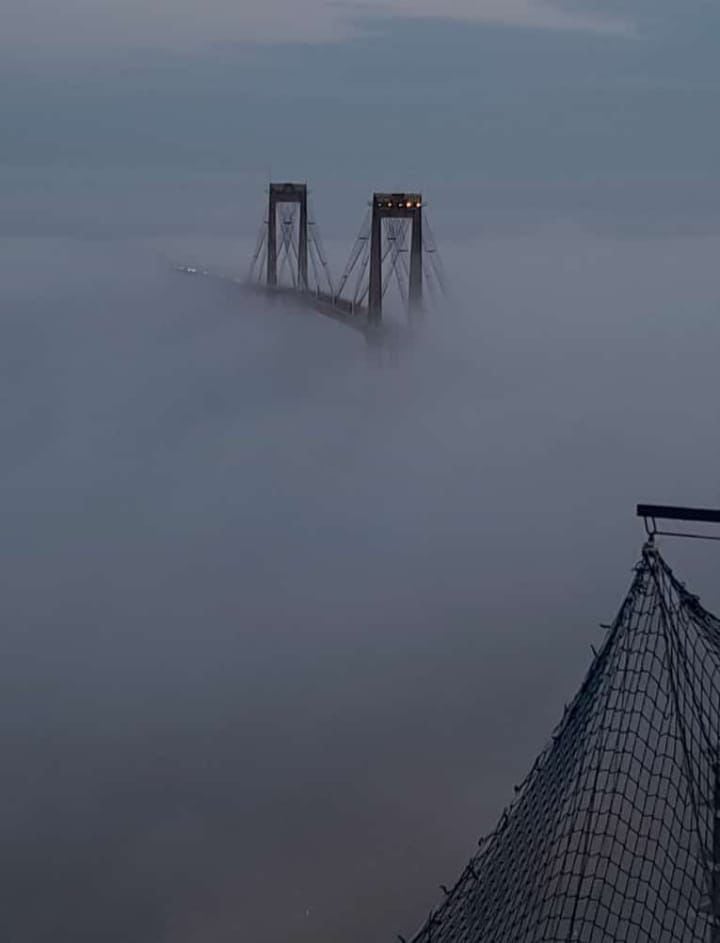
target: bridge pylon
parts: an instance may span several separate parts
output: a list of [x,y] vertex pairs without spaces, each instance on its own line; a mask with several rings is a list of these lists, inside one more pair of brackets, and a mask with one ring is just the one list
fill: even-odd
[[383,284],[382,280],[383,258],[383,219],[409,219],[411,227],[408,308],[410,313],[416,313],[422,305],[423,285],[423,236],[422,232],[423,212],[422,194],[417,193],[375,193],[373,197],[370,242],[370,260],[368,318],[371,324],[380,322],[382,317]]
[[308,197],[306,184],[292,183],[270,183],[269,187],[266,277],[266,282],[269,287],[276,287],[278,283],[278,208],[285,204],[298,204],[300,212],[297,257],[297,286],[302,291],[308,291]]
[[307,185],[296,183],[270,183],[267,216],[262,224],[247,276],[247,284],[274,294],[301,297],[306,305],[312,305],[318,312],[375,338],[379,337],[385,297],[394,280],[401,300],[411,318],[425,307],[426,297],[431,306],[446,295],[444,273],[421,194],[416,192],[391,193],[375,192],[369,204],[339,283],[332,278],[314,215]]

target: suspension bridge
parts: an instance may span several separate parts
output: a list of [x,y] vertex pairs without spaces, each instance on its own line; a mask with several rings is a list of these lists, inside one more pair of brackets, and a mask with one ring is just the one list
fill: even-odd
[[368,207],[340,279],[336,281],[332,275],[317,223],[310,204],[307,184],[286,182],[269,184],[267,214],[263,221],[248,272],[247,285],[265,293],[282,296],[363,333],[370,339],[383,336],[384,310],[389,289],[394,286],[403,312],[409,324],[418,318],[426,306],[443,296],[447,284],[421,193],[374,193]]
[[479,849],[451,886],[442,886],[444,898],[431,912],[411,943],[720,943],[720,623],[674,575],[657,548],[656,536],[717,536],[657,529],[656,519],[720,524],[720,511],[640,505],[637,514],[645,519],[648,536],[627,595],[578,692],[494,830],[479,842]]
[[[397,938],[406,943],[720,943],[720,623],[678,579],[660,553],[657,536],[719,538],[708,534],[658,530],[656,520],[720,525],[720,511],[639,504],[648,534],[630,587],[581,686],[492,832],[480,840],[478,849],[413,936]],[[287,298],[373,337],[381,332],[386,292],[393,281],[411,324],[431,295],[444,292],[445,280],[420,193],[375,193],[338,283],[333,280],[304,184],[270,184],[268,206],[246,281],[253,289]]]

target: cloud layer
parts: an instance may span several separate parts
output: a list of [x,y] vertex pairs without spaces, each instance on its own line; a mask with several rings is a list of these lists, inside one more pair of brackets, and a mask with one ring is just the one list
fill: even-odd
[[607,19],[595,14],[564,10],[543,0],[367,0],[361,3],[330,2],[326,0],[265,0],[261,3],[237,3],[232,0],[153,0],[71,0],[60,6],[50,0],[12,1],[5,14],[0,45],[22,56],[35,51],[93,49],[140,47],[158,47],[173,49],[201,48],[216,42],[298,42],[334,40],[350,34],[364,18],[381,16],[436,17],[540,28],[615,31],[622,28],[620,21]]

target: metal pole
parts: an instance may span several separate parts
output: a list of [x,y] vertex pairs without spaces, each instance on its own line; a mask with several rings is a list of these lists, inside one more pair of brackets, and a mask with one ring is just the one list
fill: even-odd
[[676,520],[691,522],[720,523],[720,509],[697,508],[663,505],[638,504],[636,510],[637,516],[649,519]]

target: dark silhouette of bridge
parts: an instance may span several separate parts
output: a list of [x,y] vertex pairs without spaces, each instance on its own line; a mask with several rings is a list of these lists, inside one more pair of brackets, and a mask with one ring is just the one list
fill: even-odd
[[390,285],[396,285],[404,309],[410,322],[417,320],[430,301],[437,300],[446,290],[442,266],[427,218],[422,195],[416,192],[374,193],[339,282],[333,278],[322,243],[318,226],[310,207],[307,184],[287,182],[269,184],[267,216],[262,225],[248,275],[248,283],[258,289],[299,302],[321,314],[371,336],[378,336],[382,331],[384,301]]

